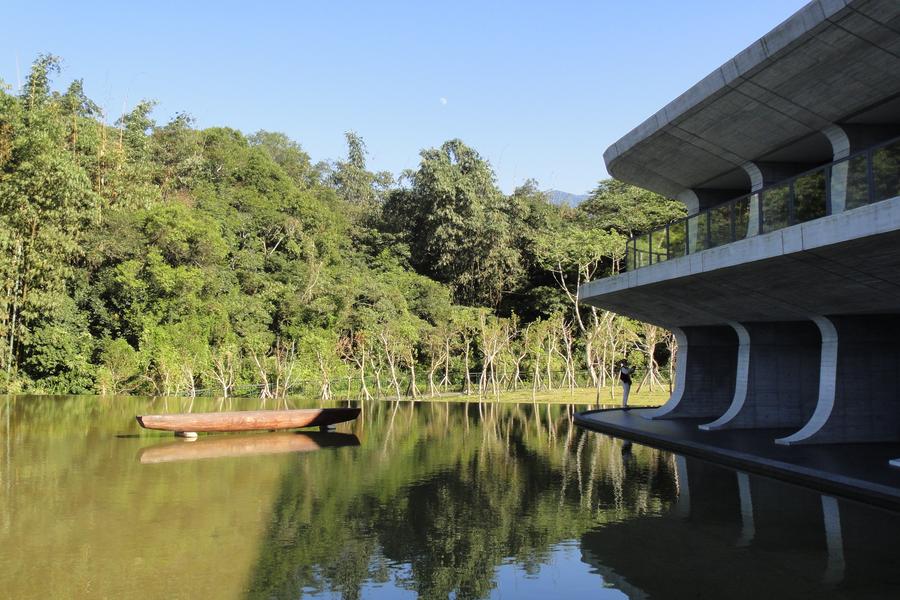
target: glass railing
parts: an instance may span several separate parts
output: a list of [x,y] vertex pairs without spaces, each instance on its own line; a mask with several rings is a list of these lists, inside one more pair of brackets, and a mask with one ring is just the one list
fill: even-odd
[[626,269],[631,270],[723,245],[890,198],[900,196],[900,137],[826,165],[811,170],[679,220],[653,231],[630,238],[627,245]]

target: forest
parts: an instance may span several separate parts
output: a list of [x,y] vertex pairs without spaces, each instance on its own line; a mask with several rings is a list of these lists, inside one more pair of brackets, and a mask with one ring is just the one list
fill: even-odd
[[303,392],[328,400],[343,385],[359,397],[428,396],[448,392],[478,394],[608,385],[621,358],[639,367],[638,376],[653,384],[671,379],[675,342],[666,330],[576,302],[579,284],[620,271],[627,237],[683,217],[684,205],[615,180],[603,180],[578,207],[556,206],[532,179],[507,195],[498,188],[491,164],[458,138],[421,151],[419,166],[399,174],[370,171],[365,141],[354,132],[346,133],[347,155],[336,160],[312,160],[299,143],[278,132],[243,133],[226,127],[196,128],[188,112],[157,123],[153,101],[141,101],[112,122],[86,94],[81,79],[60,90],[53,85],[61,60],[42,54],[19,90],[0,84],[0,393],[195,395],[282,397]]

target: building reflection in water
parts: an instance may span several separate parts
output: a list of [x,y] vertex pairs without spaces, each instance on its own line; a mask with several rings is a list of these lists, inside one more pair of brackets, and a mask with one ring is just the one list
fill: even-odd
[[740,598],[781,597],[864,597],[881,598],[890,596],[889,589],[900,590],[900,515],[851,501],[846,501],[778,481],[734,471],[699,460],[679,456],[675,458],[678,498],[671,510],[663,514],[633,517],[594,529],[581,537],[582,558],[610,585],[626,593],[631,598],[688,598],[703,597]]

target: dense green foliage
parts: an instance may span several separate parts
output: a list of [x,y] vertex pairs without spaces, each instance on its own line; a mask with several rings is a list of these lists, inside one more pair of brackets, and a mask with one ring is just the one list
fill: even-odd
[[160,124],[153,119],[153,102],[142,101],[110,127],[77,80],[64,92],[53,91],[51,81],[59,60],[45,55],[37,60],[20,94],[0,93],[0,391],[194,394],[204,388],[226,396],[250,384],[263,396],[283,396],[300,381],[317,381],[317,393],[328,398],[334,378],[357,378],[363,395],[372,387],[414,394],[427,373],[430,390],[477,380],[481,389],[534,381],[540,369],[544,386],[554,385],[553,373],[588,369],[596,381],[617,358],[631,353],[654,369],[653,351],[637,323],[576,305],[577,283],[615,271],[623,253],[625,234],[682,216],[675,203],[617,182],[603,182],[582,209],[555,207],[532,181],[508,196],[498,189],[489,163],[458,139],[422,151],[420,166],[395,183],[390,174],[368,171],[364,140],[349,132],[347,160],[314,164],[299,145],[280,133],[261,131],[249,136],[228,128],[195,129],[186,113]]

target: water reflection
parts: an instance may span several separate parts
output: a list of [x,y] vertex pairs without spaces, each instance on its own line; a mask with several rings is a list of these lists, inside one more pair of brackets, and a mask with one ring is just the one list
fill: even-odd
[[582,557],[608,582],[633,597],[689,598],[704,597],[753,598],[765,597],[880,598],[895,596],[900,587],[898,551],[900,547],[900,521],[898,515],[767,479],[734,472],[704,462],[679,458],[681,495],[676,510],[660,515],[646,515],[594,529],[581,536]]
[[292,433],[274,433],[262,434],[209,436],[202,439],[183,439],[172,442],[165,442],[152,446],[141,448],[137,455],[138,461],[143,464],[152,464],[188,460],[197,460],[217,458],[228,458],[317,451],[323,448],[333,448],[359,445],[359,439],[352,434],[311,432],[307,433],[296,432]]
[[[473,598],[551,594],[568,597],[747,597],[764,593],[777,596],[888,595],[897,589],[897,516],[578,429],[571,422],[572,406],[379,402],[366,403],[358,421],[338,426],[338,433],[222,435],[186,442],[138,430],[133,414],[162,406],[165,400],[137,398],[19,398],[0,401],[3,440],[0,473],[0,580],[4,597],[210,597],[223,598],[376,597]],[[217,410],[216,400],[195,399],[194,410]],[[168,401],[172,410],[184,410],[181,399]],[[234,407],[254,408],[252,401]]]

